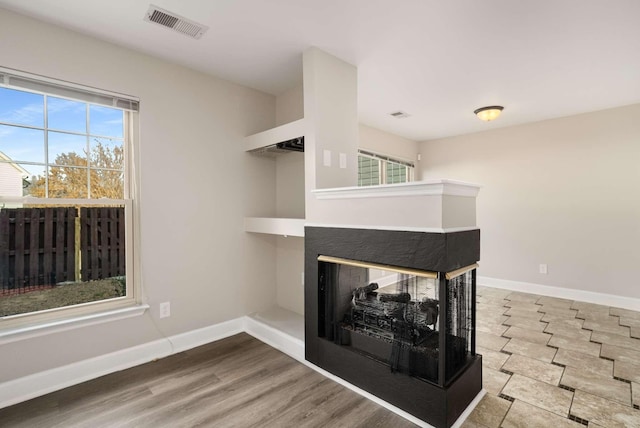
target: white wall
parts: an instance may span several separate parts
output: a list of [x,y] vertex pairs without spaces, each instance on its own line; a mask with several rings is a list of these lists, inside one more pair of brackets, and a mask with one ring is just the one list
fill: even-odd
[[277,292],[276,299],[278,306],[300,314],[304,316],[304,286],[302,282],[302,277],[304,270],[304,238],[294,237],[277,237]]
[[[278,237],[276,243],[277,251],[276,298],[278,306],[303,314],[304,310],[304,296],[301,279],[304,268],[304,239]],[[305,218],[304,181],[304,158],[301,154],[293,153],[276,157],[276,216]],[[416,161],[418,143],[362,124],[359,127],[359,147],[378,153],[409,161]],[[303,86],[297,86],[279,95],[276,99],[276,124],[281,125],[304,117],[304,95]]]
[[276,215],[279,217],[292,218],[305,218],[305,184],[304,153],[292,152],[280,154],[275,158],[276,166]]
[[299,85],[284,92],[276,97],[276,125],[281,125],[300,119],[304,118],[304,103],[303,86]]
[[[358,137],[357,114],[357,68],[315,47],[306,50],[303,54],[304,116],[306,120],[305,149],[305,166],[307,197],[306,209],[307,218],[313,218],[313,198],[310,193],[311,190],[336,187],[353,186],[357,185],[357,153]],[[346,166],[342,168],[339,160],[341,154],[346,156]],[[330,155],[330,165],[326,165],[324,161],[325,153]]]
[[[242,273],[236,272],[240,277],[228,285],[232,287],[240,286],[243,294],[240,300],[244,305],[244,312],[248,314],[264,309],[274,304],[276,300],[276,237],[267,235],[251,233],[244,233],[242,238],[245,242],[242,256],[247,262]],[[230,177],[236,177],[240,180],[244,180],[245,211],[241,216],[254,217],[274,217],[277,211],[276,202],[276,159],[244,153],[244,166],[223,182],[229,182]],[[226,201],[220,198],[218,209],[224,210]],[[246,282],[247,286],[242,288],[242,281]],[[267,125],[264,129],[272,127]]]
[[[151,341],[162,335],[172,335],[228,320],[273,303],[275,297],[258,282],[262,274],[275,275],[275,263],[270,263],[261,250],[272,247],[272,243],[243,232],[243,218],[246,212],[258,211],[262,196],[271,190],[259,180],[252,180],[243,173],[249,161],[242,149],[242,137],[273,126],[275,119],[275,101],[274,97],[174,65],[119,47],[0,9],[0,60],[3,66],[137,96],[141,99],[139,150],[142,276],[145,299],[153,309],[143,316],[20,341],[1,346],[2,366],[0,382]],[[158,303],[171,301],[171,318],[158,319]],[[263,163],[255,163],[251,173],[258,177],[275,172]]]
[[417,162],[418,146],[418,142],[401,137],[360,123],[359,128],[359,148],[365,150],[373,152],[377,154],[384,155],[398,159],[413,162],[416,166],[416,171],[419,167],[419,162]]
[[[276,304],[281,307],[303,315],[304,311],[304,288],[302,282],[302,273],[304,269],[304,239],[293,237],[276,237]],[[305,218],[305,182],[304,153],[293,153],[277,155],[276,160],[276,213],[277,217],[294,218]],[[301,85],[291,89],[276,97],[276,122],[278,125],[304,118],[303,89]]]
[[[481,259],[479,275],[488,277],[630,297],[640,298],[638,271],[640,264],[640,167],[640,104],[603,111],[421,143],[419,149],[422,154],[422,178],[453,178],[483,185],[477,200],[477,218],[481,233]],[[548,274],[539,274],[539,266],[542,262],[548,264]]]
[[[358,148],[374,152],[378,154],[385,155],[402,160],[414,162],[417,166],[418,142],[404,138],[394,134],[360,123],[359,130]],[[300,119],[304,117],[304,102],[303,85],[291,88],[276,97],[276,125],[280,125]]]

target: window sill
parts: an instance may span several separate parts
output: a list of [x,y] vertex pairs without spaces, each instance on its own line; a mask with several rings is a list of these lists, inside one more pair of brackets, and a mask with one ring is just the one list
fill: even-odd
[[68,318],[28,325],[24,325],[2,329],[2,324],[0,321],[0,345],[13,342],[64,331],[88,326],[97,324],[119,320],[142,315],[150,306],[146,304],[139,304],[126,307],[77,316],[73,316]]

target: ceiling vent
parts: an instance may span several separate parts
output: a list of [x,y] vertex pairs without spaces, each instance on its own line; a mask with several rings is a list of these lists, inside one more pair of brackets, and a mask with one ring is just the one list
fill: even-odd
[[154,5],[150,5],[144,19],[146,21],[158,24],[195,39],[200,39],[204,33],[208,30],[208,27],[197,23],[193,21],[158,7]]
[[406,118],[411,116],[407,113],[402,111],[397,111],[395,112],[389,113],[390,116],[400,119],[401,118]]

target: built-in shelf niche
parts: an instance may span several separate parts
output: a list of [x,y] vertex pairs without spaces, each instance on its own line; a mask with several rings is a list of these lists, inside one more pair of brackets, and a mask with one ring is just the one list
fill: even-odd
[[[291,189],[291,183],[285,179],[281,181],[277,179],[274,185],[277,191],[293,199],[292,203],[285,203],[276,201],[277,210],[276,215],[271,215],[260,217],[245,217],[245,231],[250,232],[285,236],[304,237],[304,208],[294,209],[295,213],[287,210],[289,206],[304,204],[304,158],[300,152],[273,151],[267,150],[282,142],[304,137],[305,125],[304,119],[300,119],[250,136],[245,138],[245,151],[256,155],[272,157],[276,163],[277,173],[292,176],[290,180],[301,180],[302,186],[298,189]],[[292,167],[300,169],[299,173],[291,172]]]
[[245,137],[245,151],[251,152],[265,148],[276,144],[280,142],[291,140],[305,135],[305,123],[304,119],[300,119],[295,121]]
[[305,219],[291,218],[277,218],[255,217],[245,217],[245,231],[248,232],[279,235],[284,236],[304,237],[304,229]]

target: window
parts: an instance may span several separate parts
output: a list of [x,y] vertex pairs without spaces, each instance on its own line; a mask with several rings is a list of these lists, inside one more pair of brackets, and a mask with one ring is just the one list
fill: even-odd
[[56,314],[83,313],[130,304],[134,301],[132,260],[133,198],[131,173],[132,129],[137,119],[138,100],[119,95],[0,68],[0,318],[6,321],[37,317],[48,318]]
[[381,160],[359,154],[358,157],[358,186],[363,186],[376,185],[381,184],[380,177],[381,179],[381,168],[380,166]]
[[412,181],[414,164],[365,151],[359,150],[358,159],[358,186],[366,186],[384,184],[402,183]]

